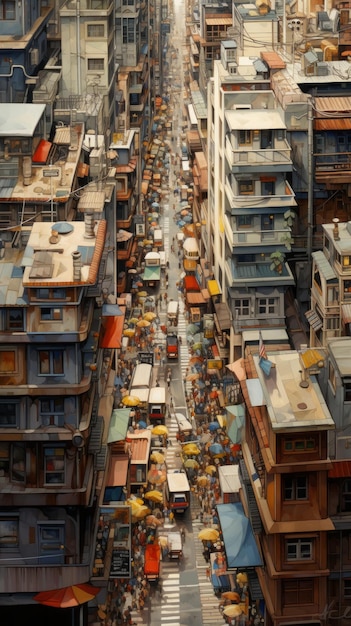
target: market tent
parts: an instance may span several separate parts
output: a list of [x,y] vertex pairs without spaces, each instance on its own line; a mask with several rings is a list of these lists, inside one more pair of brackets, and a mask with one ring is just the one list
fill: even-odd
[[130,414],[130,407],[122,409],[114,409],[111,417],[109,429],[107,442],[108,444],[124,440],[126,437],[128,426]]
[[217,504],[217,510],[221,528],[227,561],[228,569],[262,566],[262,561],[257,546],[249,518],[246,517],[243,507],[241,503]]

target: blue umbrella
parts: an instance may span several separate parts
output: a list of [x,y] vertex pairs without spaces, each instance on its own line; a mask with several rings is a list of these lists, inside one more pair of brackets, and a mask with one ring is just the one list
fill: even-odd
[[183,221],[186,221],[184,222],[189,223],[193,221],[193,219],[192,215],[188,214],[189,215],[184,215],[183,217]]
[[138,422],[139,428],[144,429],[148,428],[147,427],[147,424],[142,420],[141,420]]
[[183,220],[179,220],[177,223],[178,227],[182,227],[185,226],[186,222]]
[[214,455],[222,453],[224,451],[222,445],[218,443],[214,443],[209,447],[209,451]]
[[216,421],[212,421],[214,422],[210,422],[209,426],[209,430],[211,431],[215,431],[219,429],[220,428],[220,424]]

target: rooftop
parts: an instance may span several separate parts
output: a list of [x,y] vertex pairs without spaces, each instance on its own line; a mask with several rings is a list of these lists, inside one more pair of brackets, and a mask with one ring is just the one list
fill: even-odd
[[[258,356],[253,356],[258,377],[253,384],[258,394],[262,392],[261,400],[257,397],[256,406],[266,405],[271,426],[274,431],[309,430],[313,427],[320,429],[334,429],[334,422],[321,393],[317,382],[307,378],[307,386],[300,386],[302,366],[299,353],[295,351],[284,351],[286,352],[268,353],[268,359],[272,363],[272,367],[268,375],[264,373],[260,365]],[[249,390],[251,402],[253,393]]]

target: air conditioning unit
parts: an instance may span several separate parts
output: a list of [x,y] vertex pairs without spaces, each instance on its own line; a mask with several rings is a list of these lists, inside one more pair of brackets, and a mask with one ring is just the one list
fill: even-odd
[[39,64],[39,49],[37,48],[32,48],[30,51],[30,63],[35,66]]
[[327,76],[328,74],[328,63],[324,62],[318,62],[316,66],[316,75],[319,76]]

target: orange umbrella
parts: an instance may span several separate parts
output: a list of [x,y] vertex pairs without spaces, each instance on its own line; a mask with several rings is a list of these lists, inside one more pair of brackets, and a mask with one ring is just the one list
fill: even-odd
[[41,604],[57,608],[68,608],[78,606],[88,602],[95,598],[95,596],[99,593],[100,589],[88,584],[78,584],[62,588],[41,592],[35,595],[34,599]]

